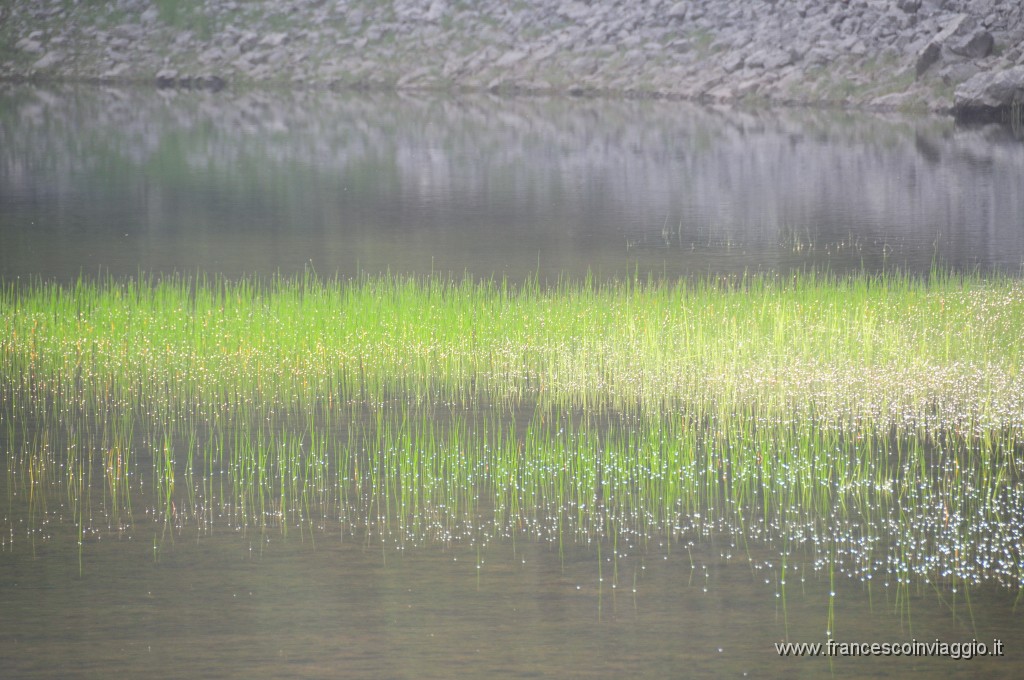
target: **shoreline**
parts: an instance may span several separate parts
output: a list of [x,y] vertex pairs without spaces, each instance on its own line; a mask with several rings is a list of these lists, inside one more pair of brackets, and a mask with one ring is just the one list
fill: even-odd
[[610,1],[538,0],[513,6],[494,1],[472,3],[444,0],[298,0],[289,3],[125,0],[110,6],[15,0],[0,22],[0,78],[2,82],[68,82],[220,90],[275,86],[373,90],[480,92],[681,100],[712,104],[745,103],[952,114],[960,118],[1020,119],[1024,92],[1024,7],[1012,0],[851,0],[821,4],[812,0],[775,0],[737,6],[724,0],[656,1],[635,8]]

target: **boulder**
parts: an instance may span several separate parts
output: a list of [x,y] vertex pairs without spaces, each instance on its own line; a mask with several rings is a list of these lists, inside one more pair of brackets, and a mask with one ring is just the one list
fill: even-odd
[[591,16],[592,10],[588,5],[573,0],[569,0],[558,5],[556,12],[560,17],[574,22],[581,21]]
[[967,35],[974,31],[977,27],[977,20],[972,16],[965,14],[955,14],[945,24],[941,31],[934,37],[933,42],[944,46],[950,40],[957,37]]
[[255,32],[248,31],[241,34],[238,39],[237,43],[236,43],[242,53],[248,52],[255,48],[259,42],[260,38]]
[[145,33],[143,27],[137,24],[128,23],[126,24],[120,24],[111,29],[111,34],[120,37],[128,39],[133,41],[140,40],[144,37]]
[[151,7],[142,12],[140,18],[140,22],[144,25],[151,25],[157,22],[159,18],[159,10],[155,7]]
[[497,68],[506,68],[510,67],[529,56],[525,52],[519,51],[511,51],[503,54],[493,65]]
[[63,60],[63,56],[60,52],[52,51],[46,53],[33,64],[33,70],[44,71],[52,68],[60,64]]
[[773,71],[789,65],[794,62],[794,56],[792,52],[780,49],[769,52],[764,59],[764,66],[766,70]]
[[727,73],[731,73],[743,67],[745,62],[745,55],[738,51],[734,51],[726,54],[719,63]]
[[1018,116],[1024,104],[1024,66],[1017,66],[997,72],[983,72],[974,76],[957,87],[954,93],[954,115],[961,120],[1009,120],[1014,111]]
[[269,33],[259,40],[258,45],[264,47],[275,49],[289,42],[289,34],[282,32],[277,32],[275,33]]
[[[918,54],[915,65],[916,77],[923,75],[931,66],[940,61],[946,51],[951,51],[954,46],[963,46],[966,50],[966,44],[972,40],[977,33],[986,33],[978,30],[976,19],[966,14],[955,14],[947,21],[944,26],[924,47]],[[981,49],[982,45],[978,44],[975,49]]]
[[165,68],[159,71],[155,76],[156,82],[158,88],[169,88],[177,86],[179,75],[175,69]]
[[994,38],[991,33],[985,30],[979,29],[968,35],[963,36],[958,39],[951,40],[948,44],[949,50],[958,55],[971,59],[979,59],[989,56],[993,50],[994,46]]
[[669,19],[678,20],[684,20],[686,17],[688,9],[688,3],[679,1],[675,3],[667,10],[666,15]]
[[30,38],[23,38],[16,43],[16,48],[24,52],[31,54],[41,54],[45,51],[41,43],[37,40]]
[[921,51],[918,55],[915,65],[915,71],[918,78],[922,75],[933,65],[938,62],[941,56],[941,46],[934,41],[928,43]]
[[216,63],[225,60],[225,53],[218,47],[214,46],[207,49],[199,55],[199,61],[204,64]]
[[778,69],[793,63],[794,59],[792,54],[788,51],[780,49],[766,49],[754,53],[748,56],[745,61],[745,66],[752,69],[763,68],[770,71]]
[[967,61],[958,61],[945,64],[942,68],[937,71],[937,75],[946,83],[956,84],[964,82],[968,80],[982,70],[975,61]]
[[448,11],[447,1],[443,0],[433,0],[424,16],[424,20],[427,22],[435,23],[440,21]]
[[129,64],[124,62],[115,64],[112,68],[106,70],[100,75],[100,79],[105,81],[121,79],[127,75],[129,70]]

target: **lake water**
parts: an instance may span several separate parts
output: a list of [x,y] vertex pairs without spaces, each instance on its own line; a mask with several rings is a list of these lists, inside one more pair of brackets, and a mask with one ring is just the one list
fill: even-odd
[[[839,272],[898,270],[924,275],[934,267],[1019,274],[1024,263],[1024,143],[1002,128],[958,129],[944,119],[870,116],[831,111],[746,111],[705,109],[676,102],[299,92],[218,93],[6,85],[0,87],[0,276],[6,285],[37,277],[57,280],[156,273],[289,276],[311,268],[323,275],[448,272],[486,278],[677,277],[815,269]],[[5,677],[622,677],[1020,677],[1024,672],[1024,622],[1016,588],[990,580],[966,592],[921,579],[903,586],[880,565],[831,571],[810,555],[784,557],[776,543],[729,530],[681,530],[671,539],[648,536],[558,541],[539,524],[494,525],[484,506],[455,535],[408,534],[397,538],[371,520],[373,498],[290,527],[240,521],[214,500],[213,482],[179,479],[173,507],[160,498],[152,464],[140,453],[122,489],[111,491],[100,467],[79,483],[93,490],[70,501],[66,472],[43,462],[16,465],[21,423],[0,445],[9,464],[0,482],[0,659]],[[950,656],[786,658],[776,652],[777,642],[824,642],[830,634],[840,642],[995,642],[1005,644],[1005,656],[953,660]],[[1020,493],[1005,498],[1007,522],[1020,520]],[[867,561],[853,536],[836,550]],[[4,403],[0,414],[10,419],[18,406]],[[25,485],[24,474],[51,476]]]
[[1018,272],[1024,259],[1024,145],[996,127],[962,131],[943,118],[887,118],[830,111],[716,111],[671,102],[489,97],[440,98],[389,94],[157,92],[98,88],[40,89],[7,85],[0,92],[0,224],[3,236],[0,275],[62,279],[102,272],[120,276],[146,272],[293,274],[310,264],[322,274],[449,271],[518,281],[530,274],[620,276],[641,272],[664,276],[816,267],[842,271],[898,266],[917,272],[939,265]]

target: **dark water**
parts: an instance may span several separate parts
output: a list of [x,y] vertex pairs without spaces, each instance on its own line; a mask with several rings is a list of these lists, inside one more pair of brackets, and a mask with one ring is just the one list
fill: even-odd
[[[961,130],[945,120],[879,117],[816,111],[750,112],[701,109],[678,103],[303,93],[204,93],[7,86],[0,90],[0,278],[56,278],[149,272],[291,275],[311,266],[322,274],[465,272],[481,277],[654,275],[667,277],[817,267],[841,272],[895,268],[920,273],[939,266],[1019,273],[1024,255],[1024,145],[998,128]],[[791,564],[784,589],[778,555],[771,547],[720,536],[691,547],[653,540],[642,546],[536,540],[527,529],[485,542],[454,540],[402,546],[371,532],[355,536],[329,524],[244,531],[230,521],[164,523],[145,474],[133,490],[128,515],[112,516],[100,474],[90,497],[89,526],[80,527],[59,484],[39,497],[25,498],[21,469],[9,464],[0,485],[0,667],[5,677],[674,677],[1016,677],[1024,673],[1024,612],[1016,592],[990,582],[963,593],[922,581],[905,588]],[[830,632],[835,640],[853,642],[1004,642],[1004,658],[781,658],[775,642],[824,642]]]

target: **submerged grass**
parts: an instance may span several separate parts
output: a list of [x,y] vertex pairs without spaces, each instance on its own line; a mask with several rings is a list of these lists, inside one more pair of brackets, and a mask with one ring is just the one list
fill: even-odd
[[[27,496],[30,516],[47,517],[43,491],[56,483],[67,495],[81,541],[95,522],[88,488],[102,488],[102,519],[111,530],[130,522],[130,497],[148,496],[147,512],[166,528],[298,530],[305,540],[335,526],[346,540],[380,541],[382,547],[528,536],[562,544],[610,541],[611,555],[729,536],[733,546],[776,545],[788,570],[799,569],[798,551],[818,570],[905,585],[913,578],[955,586],[990,580],[1021,588],[1022,465],[1024,287],[1019,279],[933,273],[928,279],[891,275],[840,278],[811,273],[785,278],[765,276],[679,282],[505,282],[398,277],[322,280],[311,272],[298,279],[244,280],[170,278],[7,286],[0,292],[0,404],[10,492]],[[42,525],[29,520],[29,537]]]

